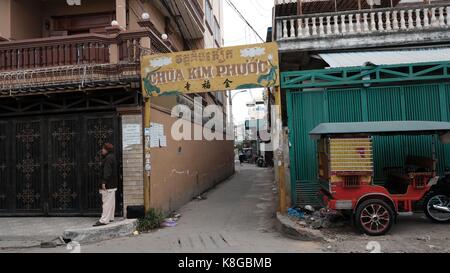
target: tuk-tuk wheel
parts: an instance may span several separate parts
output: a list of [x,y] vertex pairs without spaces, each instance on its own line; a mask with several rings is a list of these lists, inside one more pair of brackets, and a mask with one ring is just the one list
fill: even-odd
[[358,228],[364,233],[371,236],[379,236],[384,235],[391,230],[394,220],[394,213],[391,207],[384,201],[380,199],[371,199],[363,202],[357,207],[355,217],[355,223]]

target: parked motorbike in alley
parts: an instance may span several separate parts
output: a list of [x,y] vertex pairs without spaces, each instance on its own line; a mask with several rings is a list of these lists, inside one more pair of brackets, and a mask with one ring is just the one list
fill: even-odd
[[424,211],[427,217],[434,222],[439,223],[450,223],[450,172],[448,169],[444,177],[438,180],[437,184],[432,187],[429,192],[425,198],[424,205]]

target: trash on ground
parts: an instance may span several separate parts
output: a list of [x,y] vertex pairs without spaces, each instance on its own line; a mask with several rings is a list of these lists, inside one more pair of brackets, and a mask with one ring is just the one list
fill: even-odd
[[204,195],[200,195],[194,198],[194,200],[198,201],[202,201],[207,199],[207,196],[203,194]]
[[181,214],[177,213],[174,213],[171,218],[178,220],[180,217],[181,219]]
[[332,228],[339,228],[345,226],[346,223],[344,218],[339,212],[323,208],[319,210],[314,209],[312,206],[306,206],[301,208],[292,208],[288,210],[288,216],[292,218],[302,227],[315,229]]
[[301,211],[297,209],[291,208],[289,209],[288,210],[288,214],[291,218],[292,217],[300,219],[304,219],[305,214]]
[[171,218],[166,219],[162,224],[162,227],[174,227],[178,225],[176,224],[178,224],[176,220]]
[[56,248],[60,246],[66,245],[67,244],[65,240],[61,237],[58,237],[51,241],[46,242],[42,242],[40,246],[42,248]]

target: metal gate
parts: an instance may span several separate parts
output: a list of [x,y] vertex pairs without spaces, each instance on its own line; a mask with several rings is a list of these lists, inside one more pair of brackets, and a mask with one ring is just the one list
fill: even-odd
[[[289,125],[290,145],[292,198],[293,203],[301,205],[310,204],[318,204],[317,193],[319,189],[319,182],[317,176],[316,143],[309,136],[309,132],[320,123],[327,122],[393,121],[400,120],[450,121],[450,84],[429,84],[379,87],[357,88],[326,89],[310,91],[296,91],[292,88],[287,94],[288,120]],[[383,168],[391,166],[403,166],[405,157],[409,154],[431,156],[431,136],[407,137],[374,137],[375,178],[377,183],[383,184]],[[450,145],[443,145],[439,143],[437,146],[438,162],[439,171],[443,171],[446,167],[450,167]]]
[[[94,215],[100,213],[101,201],[98,191],[99,187],[99,181],[98,177],[101,158],[99,152],[103,144],[109,142],[115,144],[119,152],[120,130],[118,116],[114,113],[98,113],[92,114],[41,116],[24,118],[4,119],[0,122],[0,215],[35,215],[52,216],[75,215]],[[121,155],[117,154],[118,163]]]

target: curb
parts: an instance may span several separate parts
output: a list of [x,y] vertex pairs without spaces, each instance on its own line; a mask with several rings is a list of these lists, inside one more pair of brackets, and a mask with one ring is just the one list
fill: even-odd
[[325,236],[324,236],[321,231],[308,228],[304,228],[299,226],[293,221],[288,217],[277,212],[277,219],[279,231],[284,235],[289,238],[301,241],[311,241],[326,242]]
[[134,219],[135,220],[126,220],[108,225],[107,226],[86,228],[87,229],[80,229],[66,230],[63,234],[63,238],[74,242],[83,243],[94,243],[111,239],[130,236],[136,230],[138,221]]

